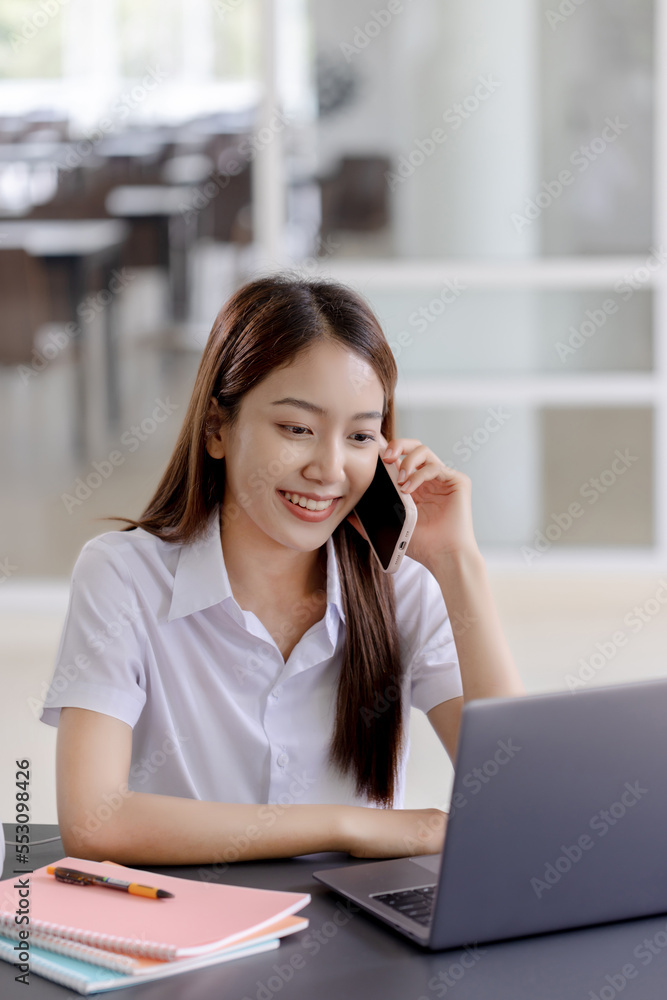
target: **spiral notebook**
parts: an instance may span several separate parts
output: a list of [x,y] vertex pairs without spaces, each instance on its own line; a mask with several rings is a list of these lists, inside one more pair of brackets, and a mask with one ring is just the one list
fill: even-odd
[[172,899],[151,899],[94,885],[82,886],[64,883],[47,874],[47,865],[30,874],[0,881],[0,935],[4,928],[15,927],[16,911],[21,909],[27,883],[31,929],[111,951],[165,961],[206,954],[239,942],[250,934],[271,930],[274,924],[306,906],[311,898],[309,893],[268,890],[185,879],[112,864],[68,857],[55,862],[56,866],[68,867],[129,881],[141,881],[174,894]]
[[[280,943],[278,938],[269,938],[191,957],[166,961],[135,959],[144,966],[135,971],[114,969],[81,958],[86,946],[72,941],[68,942],[77,951],[70,954],[58,953],[30,943],[29,973],[25,981],[30,985],[30,975],[36,974],[84,995],[132,986],[137,984],[178,974],[191,970],[231,961],[278,948]],[[0,934],[0,959],[15,964],[17,960],[16,941]],[[21,975],[21,967],[15,966],[17,975]],[[100,949],[88,948],[89,953]]]

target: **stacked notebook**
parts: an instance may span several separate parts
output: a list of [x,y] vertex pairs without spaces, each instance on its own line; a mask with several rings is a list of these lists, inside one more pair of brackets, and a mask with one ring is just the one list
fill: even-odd
[[[72,885],[57,880],[43,868],[0,881],[0,959],[13,963],[18,977],[24,968],[84,994],[124,987],[278,948],[281,938],[308,927],[308,919],[292,915],[310,902],[309,893],[266,890],[189,880],[127,868],[111,863],[65,858],[53,864],[131,882],[138,882],[173,893],[173,898],[151,899],[97,885]],[[29,922],[16,923],[17,912],[29,914]],[[27,896],[24,881],[29,878]],[[28,929],[28,938],[19,935]]]

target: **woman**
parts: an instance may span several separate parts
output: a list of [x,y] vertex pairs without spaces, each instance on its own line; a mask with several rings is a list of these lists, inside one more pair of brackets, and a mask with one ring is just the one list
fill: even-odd
[[[441,851],[447,814],[436,809],[402,810],[409,704],[424,710],[450,757],[454,759],[462,702],[467,699],[524,693],[503,635],[472,528],[469,479],[446,466],[420,441],[394,437],[393,393],[397,374],[393,355],[370,307],[345,286],[284,276],[261,277],[238,290],[220,311],[204,351],[187,414],[171,460],[151,502],[133,527],[104,534],[86,543],[74,568],[70,604],[42,721],[58,726],[57,781],[59,823],[65,849],[72,855],[132,864],[187,864],[293,856],[333,849],[376,859]],[[353,509],[372,479],[378,455],[399,468],[402,488],[417,504],[418,522],[402,564],[393,578],[379,571]]]

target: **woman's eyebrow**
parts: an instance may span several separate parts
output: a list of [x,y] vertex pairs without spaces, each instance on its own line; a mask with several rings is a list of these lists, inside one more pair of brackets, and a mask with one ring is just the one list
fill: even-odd
[[[329,411],[313,403],[292,397],[286,397],[272,402],[271,405],[289,405],[307,410],[307,411],[316,413],[323,416],[327,416]],[[352,420],[373,419],[382,419],[382,414],[378,411],[367,411],[354,414]]]

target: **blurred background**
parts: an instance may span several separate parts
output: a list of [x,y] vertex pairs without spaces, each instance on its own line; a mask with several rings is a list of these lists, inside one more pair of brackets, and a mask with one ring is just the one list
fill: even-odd
[[[72,567],[85,540],[121,525],[104,517],[139,515],[155,489],[180,429],[204,343],[221,304],[245,280],[274,269],[334,277],[356,287],[375,307],[398,363],[398,431],[425,440],[443,459],[471,476],[476,529],[512,648],[529,691],[566,690],[662,675],[667,625],[667,206],[666,0],[283,0],[6,0],[0,9],[0,674],[5,694],[0,709],[0,819],[12,818],[14,758],[32,758],[33,819],[55,823],[54,731],[36,721],[57,654]],[[413,711],[407,807],[444,804],[452,770],[425,717]]]

